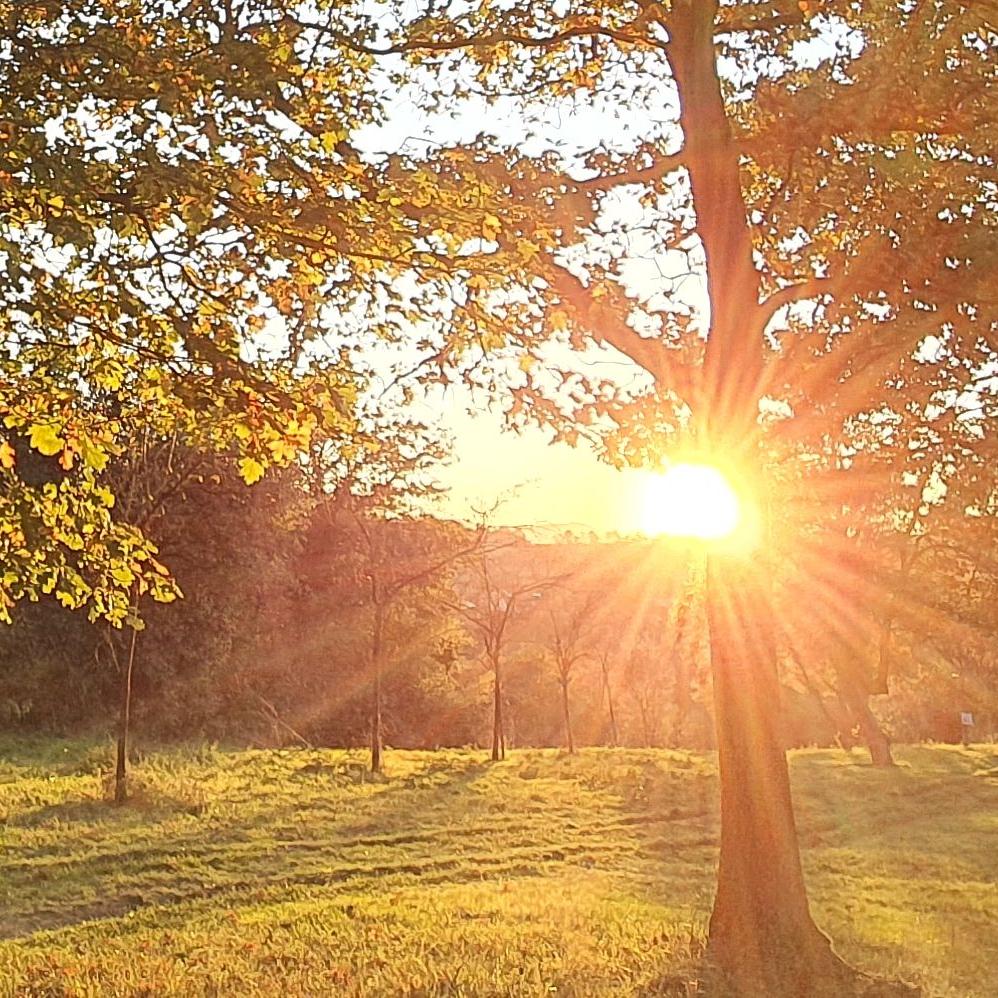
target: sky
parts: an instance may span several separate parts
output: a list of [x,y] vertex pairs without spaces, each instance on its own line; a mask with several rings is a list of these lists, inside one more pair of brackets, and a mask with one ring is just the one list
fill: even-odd
[[[500,526],[564,527],[601,533],[634,533],[640,529],[650,471],[617,470],[599,460],[588,446],[552,443],[544,430],[528,428],[518,433],[503,427],[500,398],[490,408],[486,400],[476,399],[458,385],[429,400],[421,415],[453,440],[452,461],[440,469],[436,480],[450,492],[439,504],[442,514],[467,519],[477,509],[497,507],[489,519]],[[417,154],[429,142],[467,142],[483,130],[533,156],[555,149],[568,162],[589,151],[603,138],[610,145],[633,146],[649,134],[665,135],[677,146],[681,138],[672,120],[675,114],[674,92],[670,79],[647,77],[622,81],[624,93],[583,98],[553,106],[533,106],[524,113],[510,101],[467,101],[462,113],[438,115],[424,109],[419,89],[398,94],[383,122],[353,139],[374,154],[400,152]],[[627,258],[621,269],[628,285],[639,289],[650,305],[661,307],[664,294],[677,291],[676,266],[655,254],[647,237],[636,230],[628,239]],[[681,297],[704,302],[705,289],[683,277]],[[609,214],[619,216],[628,207],[616,205]],[[623,356],[613,355],[618,377]]]
[[444,514],[463,517],[472,509],[488,509],[499,504],[491,519],[499,525],[539,527],[560,526],[601,533],[633,533],[640,528],[649,472],[633,470],[619,471],[600,461],[588,446],[549,442],[545,433],[534,428],[518,433],[504,428],[500,414],[480,407],[474,416],[466,414],[464,398],[460,402],[454,392],[449,404],[441,407],[444,422],[454,441],[452,462],[440,470],[437,480],[451,491],[440,505]]

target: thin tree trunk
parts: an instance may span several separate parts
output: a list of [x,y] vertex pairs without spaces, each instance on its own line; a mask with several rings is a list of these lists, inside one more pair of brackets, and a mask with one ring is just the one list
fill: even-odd
[[650,728],[650,706],[643,694],[639,699],[639,708],[642,725],[643,739],[644,747],[648,748],[652,747],[652,740]]
[[491,756],[492,761],[499,761],[505,758],[505,744],[503,734],[502,699],[502,691],[500,671],[498,662],[494,662],[493,715],[492,749]]
[[694,586],[692,580],[693,566],[687,572],[686,584],[680,596],[675,619],[675,631],[672,644],[672,658],[676,687],[676,708],[672,730],[672,742],[674,747],[681,746],[691,704],[691,685],[692,671],[689,654],[691,650],[688,637],[692,627],[690,619],[694,611]]
[[379,774],[382,770],[382,673],[384,608],[380,602],[375,605],[371,650],[372,680],[373,684],[370,725],[370,766],[372,774]]
[[115,779],[115,804],[124,804],[128,800],[127,777],[127,758],[130,727],[130,709],[135,652],[138,629],[132,629],[127,665],[121,674],[119,721],[117,744]]
[[676,711],[672,731],[672,742],[675,747],[681,747],[683,743],[683,736],[689,715],[691,701],[690,688],[691,670],[681,648],[675,656],[676,694]]
[[567,677],[563,677],[560,682],[562,693],[562,701],[563,715],[565,730],[566,743],[569,754],[575,754],[576,751],[574,741],[571,721],[570,706],[568,690],[568,681]]
[[606,660],[601,658],[601,666],[604,688],[607,699],[610,727],[611,747],[617,747],[619,743],[619,734],[614,709],[611,686],[609,680],[608,668]]

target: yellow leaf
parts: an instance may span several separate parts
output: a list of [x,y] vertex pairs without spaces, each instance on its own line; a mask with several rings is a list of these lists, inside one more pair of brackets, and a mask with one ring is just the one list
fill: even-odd
[[525,239],[520,239],[517,243],[517,251],[520,257],[528,262],[540,252],[539,248],[536,243]]
[[102,445],[97,442],[83,436],[79,441],[79,448],[80,454],[84,462],[87,466],[99,471],[103,470],[107,463],[108,459],[108,454]]
[[14,449],[8,441],[3,441],[0,445],[0,467],[6,469],[10,469],[14,467],[16,458],[16,454]]
[[93,489],[93,493],[96,498],[101,501],[106,508],[113,508],[115,502],[115,498],[113,494],[108,488],[102,486],[98,486]]
[[255,483],[261,479],[265,470],[263,464],[251,457],[245,457],[239,463],[239,468],[240,474],[246,484],[251,485]]
[[212,316],[221,313],[225,311],[225,305],[213,299],[206,298],[199,303],[197,311],[198,315],[203,316]]
[[482,237],[488,240],[493,240],[498,235],[502,228],[502,225],[498,217],[493,214],[486,214],[483,220],[481,229]]
[[52,456],[58,453],[63,449],[64,443],[55,426],[50,423],[36,424],[31,427],[29,441],[31,446],[45,456]]
[[551,328],[555,331],[561,331],[567,329],[568,325],[568,315],[562,310],[554,310],[550,315],[550,322]]
[[67,471],[71,470],[74,462],[74,451],[67,447],[62,452],[59,459],[60,467]]
[[329,131],[322,134],[321,139],[322,148],[328,153],[332,153],[335,149],[338,143],[345,137],[344,133],[337,131]]
[[267,446],[275,462],[284,463],[293,459],[297,453],[294,446],[285,438],[277,438],[269,442]]

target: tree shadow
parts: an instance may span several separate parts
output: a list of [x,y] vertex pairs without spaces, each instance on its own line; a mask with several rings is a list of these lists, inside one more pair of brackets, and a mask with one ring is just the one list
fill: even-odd
[[[425,828],[424,817],[459,810],[462,796],[489,768],[487,761],[471,761],[456,771],[452,760],[435,760],[399,778],[374,776],[352,759],[326,764],[309,759],[288,775],[327,781],[333,786],[376,784],[377,795],[365,805],[363,819],[327,815],[328,822],[316,826],[316,838],[299,837],[282,841],[261,833],[280,829],[299,814],[293,800],[206,829],[198,820],[186,834],[172,834],[137,843],[127,842],[129,830],[155,828],[149,823],[181,815],[199,818],[203,805],[161,792],[136,791],[124,805],[91,797],[37,807],[8,820],[10,827],[30,829],[69,827],[66,851],[40,855],[35,848],[24,859],[11,859],[2,866],[9,908],[0,919],[0,939],[17,939],[42,930],[56,930],[95,920],[118,918],[145,908],[172,909],[189,903],[227,897],[234,901],[247,892],[372,881],[387,876],[445,879],[454,875],[454,863],[428,861],[424,855],[408,855],[406,847],[433,845],[440,837],[440,824]],[[106,849],[72,853],[72,825],[92,826],[124,833],[125,843],[107,842]],[[387,850],[382,860],[366,862],[367,852],[374,848]],[[65,884],[72,881],[76,898],[67,899]],[[120,889],[123,877],[135,883],[131,890]],[[163,884],[163,872],[174,871],[169,884]],[[213,872],[219,875],[216,883],[205,877]],[[187,862],[196,869],[184,871]]]

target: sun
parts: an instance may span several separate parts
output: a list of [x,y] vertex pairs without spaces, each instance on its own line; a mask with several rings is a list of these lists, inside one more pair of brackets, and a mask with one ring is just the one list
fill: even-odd
[[641,505],[640,522],[641,531],[650,536],[667,534],[705,539],[720,539],[733,533],[742,521],[741,507],[738,497],[725,475],[716,467],[707,464],[677,463],[650,478],[644,489]]

